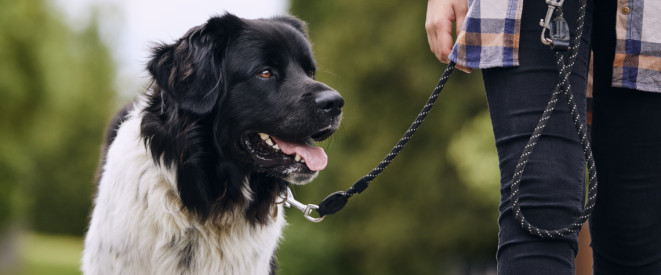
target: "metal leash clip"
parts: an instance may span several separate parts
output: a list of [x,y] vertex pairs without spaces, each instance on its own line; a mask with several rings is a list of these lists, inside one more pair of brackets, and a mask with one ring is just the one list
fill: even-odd
[[[558,16],[552,20],[551,19],[555,10],[561,8],[564,0],[547,0],[545,1],[548,5],[548,9],[545,18],[540,20],[540,25],[542,28],[540,40],[541,39],[542,44],[550,46],[557,51],[565,51],[569,49],[570,37],[568,24],[562,16]],[[550,38],[546,36],[547,31],[548,29]]]
[[317,223],[322,221],[324,218],[324,216],[316,218],[311,216],[312,211],[317,209],[320,207],[311,203],[306,205],[296,200],[293,195],[290,188],[288,186],[286,197],[281,197],[286,200],[284,206],[289,208],[293,207],[299,210],[303,213],[304,217],[310,221]]

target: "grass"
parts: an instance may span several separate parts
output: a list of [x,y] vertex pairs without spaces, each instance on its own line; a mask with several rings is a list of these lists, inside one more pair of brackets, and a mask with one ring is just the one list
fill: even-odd
[[22,236],[20,251],[20,266],[17,275],[40,275],[44,274],[51,275],[59,275],[82,274],[79,270],[81,254],[83,247],[83,241],[81,237],[56,236],[33,233],[27,233]]

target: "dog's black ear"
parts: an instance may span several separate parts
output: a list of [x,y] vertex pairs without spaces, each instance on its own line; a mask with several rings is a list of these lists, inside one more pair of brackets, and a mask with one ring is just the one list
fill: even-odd
[[295,17],[291,16],[277,16],[272,18],[274,20],[286,23],[293,27],[303,34],[304,34],[306,38],[308,37],[308,33],[307,24],[303,21]]
[[221,63],[226,48],[232,39],[241,31],[243,22],[239,17],[229,14],[218,17],[213,17],[206,24],[192,28],[180,39],[176,43],[168,45],[164,44],[153,49],[152,59],[148,64],[148,69],[155,81],[168,95],[172,97],[181,109],[198,114],[204,114],[210,112],[216,104],[223,88]]

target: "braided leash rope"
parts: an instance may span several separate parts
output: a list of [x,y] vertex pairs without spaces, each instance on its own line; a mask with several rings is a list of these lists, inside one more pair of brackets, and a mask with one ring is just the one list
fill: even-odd
[[362,192],[371,181],[377,176],[386,168],[405,146],[417,130],[431,110],[455,67],[454,62],[451,62],[447,67],[439,81],[422,110],[408,129],[396,145],[376,167],[369,173],[357,182],[364,182],[360,187],[356,188],[353,187],[345,192],[348,197],[352,196],[353,194]]
[[[583,223],[589,218],[596,202],[597,178],[595,164],[587,132],[587,128],[583,122],[585,121],[577,110],[569,82],[569,77],[574,66],[580,45],[580,40],[582,36],[585,17],[586,4],[585,0],[579,1],[579,16],[569,55],[566,63],[564,54],[556,52],[557,63],[559,70],[559,82],[556,86],[553,92],[550,100],[530,138],[524,149],[515,169],[510,194],[510,199],[515,218],[520,224],[522,228],[532,235],[542,238],[558,238],[576,232],[581,228]],[[552,230],[541,229],[531,224],[524,216],[519,202],[520,198],[519,188],[526,165],[554,110],[560,94],[564,94],[567,102],[570,107],[570,114],[580,139],[588,166],[588,195],[583,210],[575,220],[569,225],[563,228]],[[562,11],[558,10],[560,16]]]
[[316,210],[321,217],[335,213],[344,207],[350,197],[357,193],[360,193],[368,187],[370,182],[386,168],[405,146],[417,130],[431,110],[433,106],[449,78],[455,67],[455,62],[450,62],[443,73],[438,83],[420,112],[414,121],[395,146],[377,166],[366,175],[353,184],[348,190],[335,192],[324,199]]
[[[583,30],[586,8],[586,0],[579,0],[579,17],[568,57],[556,51],[556,58],[559,71],[559,81],[554,90],[551,97],[516,166],[510,193],[510,199],[515,218],[520,224],[522,228],[532,235],[542,238],[558,238],[579,230],[584,222],[589,218],[596,202],[597,178],[595,165],[584,119],[578,111],[571,89],[569,78],[577,57]],[[563,228],[551,230],[541,229],[531,224],[524,216],[519,202],[520,198],[519,188],[526,165],[553,112],[561,94],[565,95],[567,103],[570,107],[570,114],[580,140],[588,166],[589,181],[587,199],[583,210],[571,224]],[[335,192],[324,199],[318,206],[309,205],[319,213],[320,218],[310,220],[317,221],[322,220],[324,216],[333,214],[342,209],[353,195],[361,193],[369,186],[370,182],[386,168],[405,146],[429,113],[445,85],[455,67],[455,62],[450,62],[425,105],[414,121],[399,141],[380,163],[366,175],[353,184],[348,190]],[[562,9],[558,8],[556,12],[562,17]],[[308,209],[306,216],[310,216]]]

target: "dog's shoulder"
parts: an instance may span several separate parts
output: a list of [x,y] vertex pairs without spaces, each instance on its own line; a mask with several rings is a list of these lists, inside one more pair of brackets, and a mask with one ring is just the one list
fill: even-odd
[[104,142],[101,148],[101,154],[99,164],[96,171],[95,182],[98,184],[100,180],[103,167],[106,164],[108,149],[115,139],[120,126],[127,118],[129,114],[134,108],[134,103],[130,103],[125,105],[113,116],[105,130],[104,137]]
[[105,146],[108,147],[115,139],[120,126],[127,118],[130,112],[135,108],[134,103],[130,103],[125,105],[114,115],[106,129],[105,136]]

